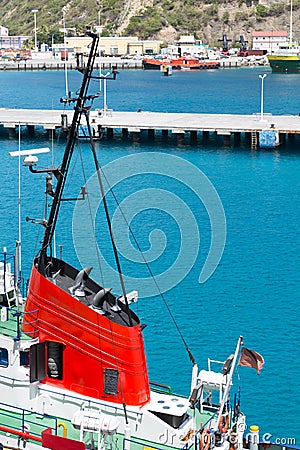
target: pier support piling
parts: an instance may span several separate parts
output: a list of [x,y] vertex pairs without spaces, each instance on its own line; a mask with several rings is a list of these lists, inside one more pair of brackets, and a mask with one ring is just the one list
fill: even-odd
[[227,134],[223,135],[223,145],[227,147],[229,147],[231,143],[231,136],[230,134]]
[[155,130],[153,129],[148,129],[148,139],[152,141],[154,141],[155,135]]
[[241,133],[239,132],[235,132],[234,135],[234,144],[236,145],[240,145],[241,139]]
[[114,132],[113,128],[107,128],[107,138],[111,139],[113,138],[113,134]]
[[27,128],[29,136],[34,136],[34,134],[35,130],[33,125],[27,125]]
[[183,133],[177,133],[177,145],[184,145],[184,138],[185,134]]
[[140,142],[140,132],[132,132],[132,138],[134,143],[136,143]]
[[15,139],[16,137],[16,129],[14,128],[8,128],[8,132],[10,140],[11,139]]
[[190,132],[190,136],[191,144],[194,144],[194,146],[197,142],[197,131],[195,130],[193,130]]

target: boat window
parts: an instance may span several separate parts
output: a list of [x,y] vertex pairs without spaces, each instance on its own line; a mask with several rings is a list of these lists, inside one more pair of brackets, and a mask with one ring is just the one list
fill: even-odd
[[0,366],[4,367],[8,367],[8,350],[5,348],[0,348]]
[[29,350],[27,349],[28,350],[20,351],[20,365],[23,366],[29,366]]
[[48,360],[47,358],[48,369],[47,374],[49,378],[62,379],[63,371],[63,350],[64,346],[62,343],[56,342],[48,342]]
[[15,291],[13,290],[9,291],[7,294],[9,299],[10,299],[14,298],[15,294]]

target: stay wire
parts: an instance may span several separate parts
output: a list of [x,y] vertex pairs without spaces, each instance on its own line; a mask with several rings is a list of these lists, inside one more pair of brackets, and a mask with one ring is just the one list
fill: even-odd
[[[89,195],[89,193],[87,193],[87,197],[88,207],[93,234],[93,236],[95,247],[97,258],[100,275],[101,282],[103,287],[105,286],[104,281],[104,277],[101,262],[100,254],[99,249],[97,243],[95,226],[94,224],[92,210]],[[83,174],[84,184],[86,187],[87,181],[83,159],[82,155],[81,146],[78,146],[79,151],[79,155],[81,163],[82,169]]]
[[[101,168],[97,156],[93,140],[91,139],[90,143],[96,169],[97,176],[98,180],[104,208],[105,212],[106,219],[109,230],[110,237],[113,249],[115,260],[117,267],[120,282],[123,295],[128,313],[129,322],[131,327],[133,325],[131,316],[123,277],[118,253],[113,233],[110,215],[109,212],[105,192],[101,175]],[[88,111],[85,110],[84,113],[85,113],[86,121],[89,133],[89,136],[92,136],[91,129],[91,124],[90,126]]]
[[182,341],[191,361],[194,366],[196,363],[195,359],[181,331],[171,310],[163,293],[160,289],[159,285],[153,272],[147,261],[141,248],[129,223],[126,218],[126,217],[116,196],[101,166],[99,166],[100,170],[117,205],[125,222],[136,245],[149,272],[152,278],[157,289],[158,293],[161,297],[170,316],[177,331]]

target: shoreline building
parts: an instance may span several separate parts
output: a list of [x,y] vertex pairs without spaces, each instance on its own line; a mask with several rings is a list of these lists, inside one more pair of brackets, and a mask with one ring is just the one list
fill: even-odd
[[11,36],[10,37],[8,28],[1,26],[0,27],[0,49],[3,50],[10,50],[8,49],[14,50],[18,50],[22,49],[23,45],[24,42],[31,38],[31,36]]
[[[135,36],[131,37],[100,37],[99,52],[104,56],[138,55],[149,54],[155,54],[160,53],[160,47],[163,41],[140,40]],[[71,52],[78,53],[88,53],[91,40],[91,37],[66,37],[65,43],[53,45],[53,49],[56,55],[63,50],[64,46]]]
[[268,54],[274,52],[278,50],[280,45],[288,43],[288,31],[252,31],[252,44],[253,42],[252,48],[255,50],[266,50]]

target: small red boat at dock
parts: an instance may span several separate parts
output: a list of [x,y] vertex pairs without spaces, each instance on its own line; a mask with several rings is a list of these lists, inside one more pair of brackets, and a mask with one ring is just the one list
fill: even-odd
[[215,69],[220,67],[220,62],[216,61],[205,60],[193,57],[188,56],[184,57],[169,58],[159,59],[154,57],[150,58],[145,57],[142,61],[143,69],[148,70],[161,70],[161,67],[166,65],[171,66],[173,70],[192,70],[211,69]]

